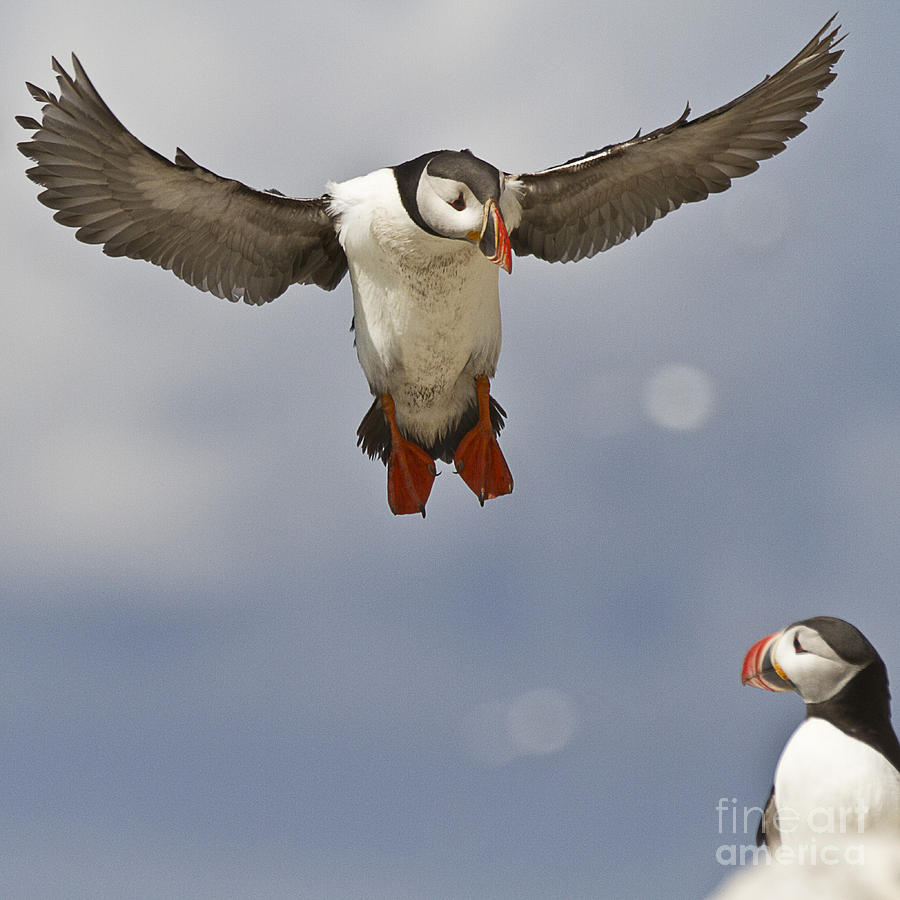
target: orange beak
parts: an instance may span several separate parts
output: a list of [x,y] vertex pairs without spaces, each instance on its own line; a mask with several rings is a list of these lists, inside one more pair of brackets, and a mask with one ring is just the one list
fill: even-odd
[[479,248],[486,258],[504,269],[507,273],[511,273],[512,263],[512,251],[508,233],[497,203],[494,199],[489,199],[484,207],[484,215],[482,229],[478,237]]
[[794,690],[793,685],[778,671],[778,667],[772,657],[772,651],[777,640],[783,632],[779,631],[762,639],[753,645],[747,653],[744,659],[741,676],[743,685],[747,684],[767,690],[780,692]]

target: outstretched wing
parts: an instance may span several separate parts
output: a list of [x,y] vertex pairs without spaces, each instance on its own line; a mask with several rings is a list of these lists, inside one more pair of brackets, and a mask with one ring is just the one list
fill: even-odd
[[76,237],[84,242],[102,244],[105,254],[146,260],[169,270],[189,284],[224,298],[260,305],[280,296],[291,283],[313,283],[327,290],[334,289],[347,270],[347,262],[327,210],[328,197],[295,200],[273,192],[256,191],[239,182],[217,176],[177,150],[174,164],[136,139],[109,110],[73,54],[74,79],[53,59],[53,69],[58,73],[59,97],[28,83],[33,98],[43,104],[41,122],[25,115],[16,118],[23,127],[35,132],[31,141],[20,143],[19,150],[38,164],[26,173],[46,190],[39,195],[40,202],[57,211],[54,218],[63,225],[77,228]]
[[832,69],[844,50],[837,50],[839,25],[829,32],[834,16],[805,47],[775,75],[769,76],[742,96],[697,119],[688,122],[689,106],[677,121],[644,136],[610,146],[540,172],[509,176],[518,182],[522,219],[509,238],[517,255],[531,254],[549,261],[573,261],[594,255],[638,234],[683,203],[699,201],[730,186],[732,179],[756,171],[759,161],[781,153],[787,141],[806,128],[802,118],[821,103],[820,93],[836,76]]

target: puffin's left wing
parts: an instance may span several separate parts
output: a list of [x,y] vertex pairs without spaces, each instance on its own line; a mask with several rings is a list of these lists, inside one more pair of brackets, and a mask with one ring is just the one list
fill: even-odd
[[759,161],[783,151],[786,142],[806,128],[802,118],[821,103],[820,93],[836,76],[832,69],[844,50],[837,50],[839,25],[829,32],[833,16],[806,46],[776,74],[768,77],[742,96],[697,119],[688,121],[689,106],[675,122],[632,140],[610,146],[540,172],[510,176],[518,185],[523,218],[510,235],[513,250],[520,255],[532,254],[547,261],[573,261],[592,256],[638,234],[683,203],[698,201],[728,188],[732,179],[756,171]]
[[20,125],[35,132],[31,141],[20,143],[19,150],[38,164],[26,172],[31,179],[45,188],[38,200],[59,212],[53,217],[62,224],[78,229],[75,236],[84,242],[102,244],[106,254],[146,260],[171,271],[190,284],[221,297],[259,305],[278,297],[291,283],[313,283],[330,291],[347,272],[347,262],[328,212],[329,198],[293,199],[274,192],[257,191],[237,181],[221,177],[197,164],[179,148],[174,164],[139,141],[118,120],[99,95],[73,53],[74,78],[54,59],[60,90],[59,97],[29,83],[32,97],[43,105],[41,122],[27,116],[16,117]]

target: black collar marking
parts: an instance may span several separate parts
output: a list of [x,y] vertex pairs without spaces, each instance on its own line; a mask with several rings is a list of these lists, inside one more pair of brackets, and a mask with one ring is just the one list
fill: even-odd
[[822,702],[806,705],[807,718],[819,717],[830,723],[848,735],[867,743],[883,755],[900,772],[900,744],[891,724],[890,711],[890,696],[885,665],[879,657],[855,675],[834,697]]
[[407,213],[416,224],[426,232],[435,236],[439,236],[424,220],[419,211],[416,196],[419,182],[425,167],[435,154],[431,152],[394,167],[393,171],[402,203]]

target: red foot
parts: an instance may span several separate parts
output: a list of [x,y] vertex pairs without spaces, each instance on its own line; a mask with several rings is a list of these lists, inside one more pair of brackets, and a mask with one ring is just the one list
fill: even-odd
[[399,436],[399,440],[394,437],[388,464],[388,503],[391,510],[395,515],[419,513],[425,517],[425,506],[431,491],[436,472],[434,462],[430,455],[415,444]]
[[491,499],[510,493],[513,488],[513,480],[509,469],[495,437],[491,430],[485,431],[479,424],[469,431],[459,444],[454,459],[456,469],[465,482],[477,496],[482,506],[486,499]]
[[436,472],[433,458],[421,448],[401,436],[396,422],[394,402],[390,394],[383,394],[380,399],[382,408],[391,432],[391,449],[387,465],[388,473],[387,490],[389,507],[395,515],[420,513],[425,517],[425,506],[431,491]]
[[478,376],[476,383],[479,412],[479,422],[461,439],[454,456],[455,469],[478,498],[482,506],[485,500],[511,493],[513,489],[513,478],[491,427],[489,408],[489,382],[486,376]]

